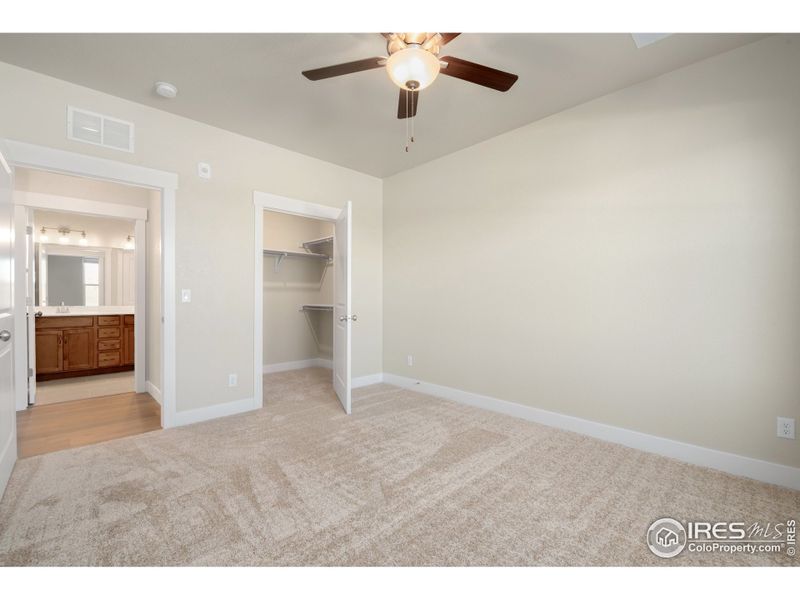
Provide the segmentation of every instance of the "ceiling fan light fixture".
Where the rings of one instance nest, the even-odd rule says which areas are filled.
[[[387,72],[391,80],[400,88],[413,91],[425,89],[435,80],[439,73],[440,69],[439,59],[433,54],[415,45],[409,46],[392,54],[388,59],[386,65]]]

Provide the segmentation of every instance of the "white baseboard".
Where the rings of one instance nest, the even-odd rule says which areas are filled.
[[[175,413],[174,422],[174,426],[181,426],[237,414],[254,410],[256,408],[253,398],[246,398],[234,401],[186,411],[179,411]]]
[[[157,401],[159,405],[163,405],[162,402],[161,390],[157,387],[151,382],[147,380],[146,385],[147,392]]]
[[[0,453],[0,500],[2,498],[17,458],[16,434],[9,437],[5,446]]]
[[[368,375],[354,378],[351,379],[351,388],[354,389],[384,382],[383,381],[383,373],[376,373]]]
[[[316,358],[281,363],[268,364],[263,366],[263,373],[265,374],[281,372],[314,367],[332,368],[332,361],[328,359],[317,358]]]
[[[449,387],[419,381],[406,377],[385,373],[382,380],[386,383],[484,409],[570,431],[644,451],[653,453],[696,465],[715,469],[732,474],[793,489],[800,490],[800,468],[777,464],[698,446],[639,432],[527,406]]]

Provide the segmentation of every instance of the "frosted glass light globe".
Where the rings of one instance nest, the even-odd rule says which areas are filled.
[[[417,47],[410,46],[396,52],[389,57],[386,64],[387,71],[392,81],[400,88],[410,90],[420,90],[429,86],[439,74],[440,68],[439,60],[434,54]]]

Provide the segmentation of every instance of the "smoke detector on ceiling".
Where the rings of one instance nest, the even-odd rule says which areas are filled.
[[[172,84],[165,82],[156,82],[155,87],[155,92],[160,96],[168,99],[172,99],[176,97],[178,92],[177,88]]]

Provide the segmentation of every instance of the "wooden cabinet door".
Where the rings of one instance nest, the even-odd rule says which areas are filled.
[[[123,364],[128,365],[134,364],[135,360],[135,346],[134,327],[127,326],[123,328],[123,342],[122,344],[123,348],[122,357]]]
[[[66,329],[62,331],[63,339],[63,371],[85,370],[95,368],[95,340],[93,328],[78,328],[76,329]]]
[[[62,370],[62,334],[61,330],[44,330],[40,331],[36,331],[36,370],[37,374],[55,373]]]

